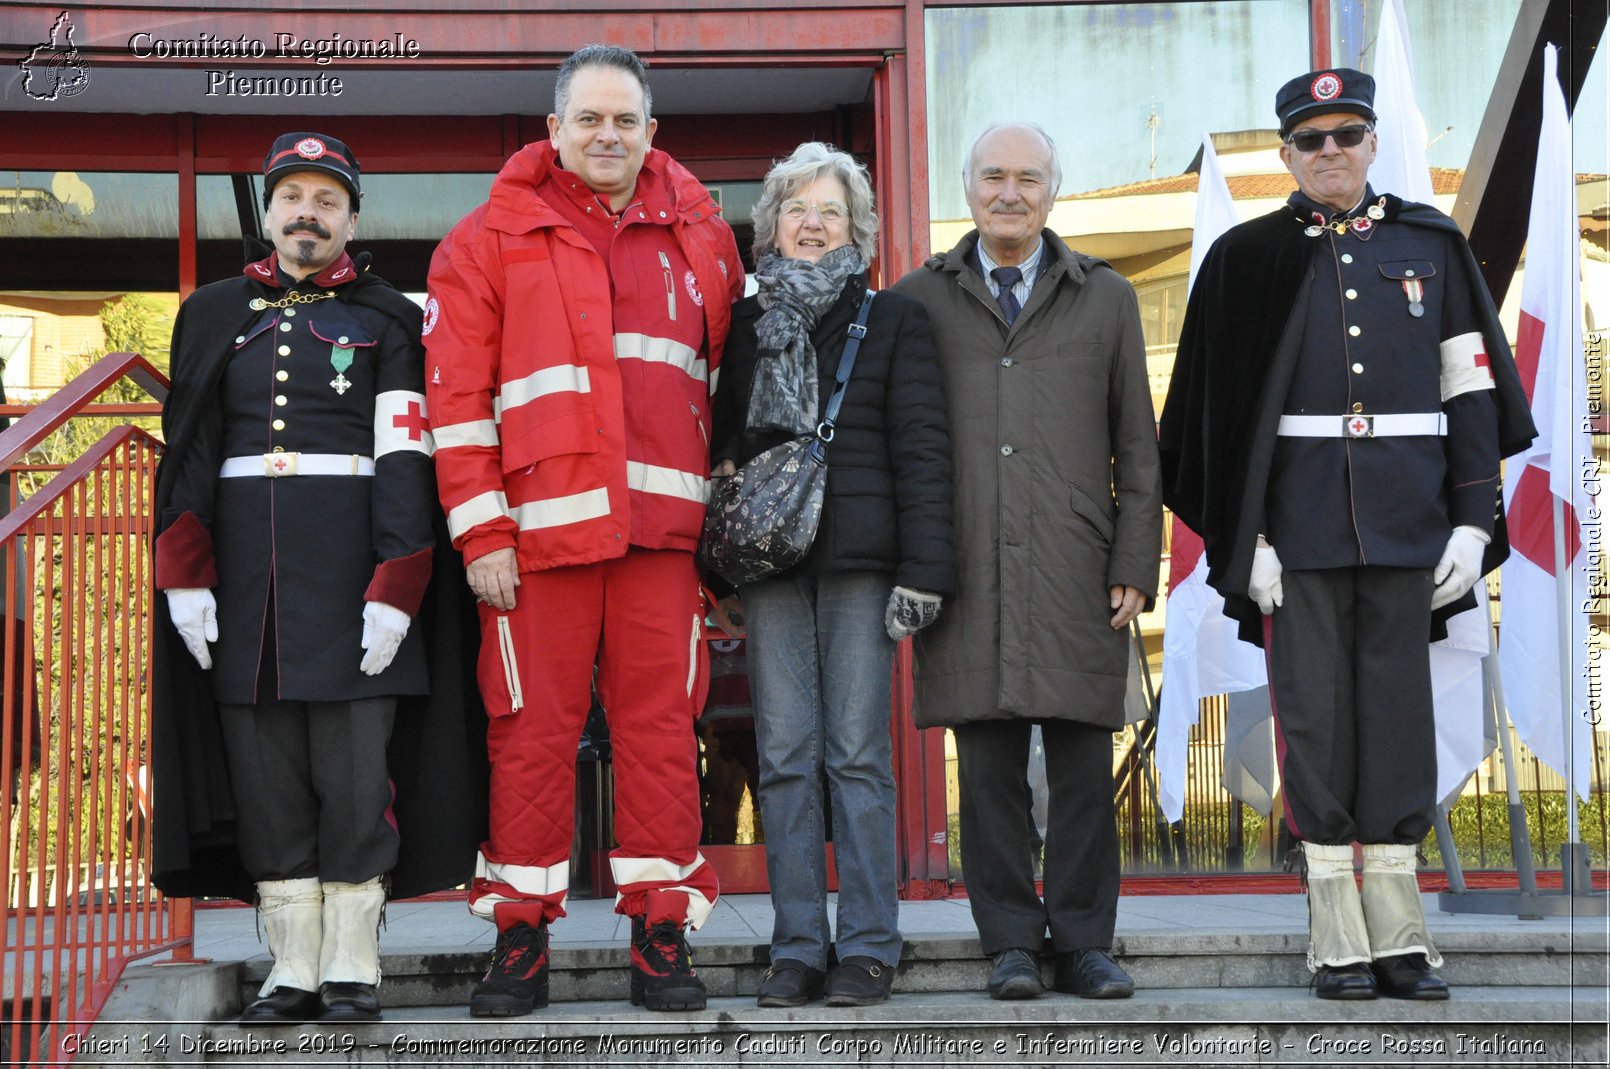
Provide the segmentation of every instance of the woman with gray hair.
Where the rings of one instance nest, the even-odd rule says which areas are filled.
[[[747,624],[760,767],[759,796],[775,921],[769,970],[756,998],[761,1007],[800,1006],[825,991],[828,1006],[870,1006],[887,999],[903,945],[898,926],[894,783],[890,731],[892,663],[897,641],[932,622],[954,587],[949,436],[931,329],[922,305],[901,295],[880,292],[873,301],[827,452],[828,480],[819,532],[805,562],[739,590]],[[782,441],[815,429],[834,386],[841,355],[864,301],[877,224],[867,172],[850,155],[811,141],[771,169],[754,213],[758,293],[735,304],[715,402],[714,470],[718,477]],[[839,882],[836,941],[828,923],[823,776],[831,803],[832,836]],[[836,951],[837,966],[828,977],[829,950]]]

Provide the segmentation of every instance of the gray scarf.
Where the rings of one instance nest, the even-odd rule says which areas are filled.
[[[819,374],[817,353],[810,339],[823,315],[835,303],[850,278],[869,270],[858,248],[847,244],[829,252],[817,263],[783,257],[774,250],[763,255],[756,266],[759,302],[764,311],[757,323],[757,360],[747,415],[747,428],[752,431],[775,429],[798,435],[814,432],[819,414]]]

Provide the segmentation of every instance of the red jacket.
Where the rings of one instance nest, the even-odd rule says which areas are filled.
[[[530,144],[510,159],[494,183],[488,201],[457,224],[432,255],[425,318],[427,399],[435,438],[439,493],[455,543],[467,561],[515,545],[521,572],[589,563],[624,555],[628,544],[693,551],[700,536],[709,467],[709,399],[730,319],[730,302],[742,293],[743,273],[734,238],[706,189],[685,169],[659,150],[649,150],[639,184],[650,219],[665,210],[681,276],[653,248],[666,232],[644,224],[617,236],[610,264],[539,190],[549,178],[569,180],[549,142]],[[647,335],[640,324],[657,322],[681,338]]]

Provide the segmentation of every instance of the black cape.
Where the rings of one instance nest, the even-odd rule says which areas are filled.
[[[486,837],[488,776],[485,743],[486,719],[474,674],[480,629],[460,560],[438,510],[432,580],[414,625],[423,628],[432,684],[430,696],[400,698],[387,762],[395,790],[393,809],[401,835],[399,859],[390,876],[390,896],[402,899],[456,886],[472,878],[477,850]],[[154,883],[165,895],[255,899],[254,883],[240,864],[235,845],[235,809],[210,675],[199,668],[172,626],[164,596],[154,596],[151,647]],[[202,287],[183,303],[175,327],[171,358],[173,387],[163,411],[164,453],[158,469],[155,503],[159,535],[177,476],[207,405],[212,404],[236,337],[256,314],[247,307],[251,298],[273,294],[244,275]],[[423,312],[382,278],[368,273],[368,255],[353,257],[359,274],[341,298],[382,311],[419,337]]]
[[[1192,290],[1159,431],[1164,503],[1205,542],[1209,584],[1225,597],[1225,614],[1238,621],[1241,639],[1262,646],[1262,613],[1246,594],[1281,410],[1294,371],[1304,319],[1293,312],[1305,306],[1311,258],[1319,244],[1303,233],[1309,221],[1288,205],[1229,230],[1209,249]],[[1463,256],[1477,292],[1473,295],[1495,383],[1502,457],[1520,452],[1537,434],[1507,339],[1470,249],[1452,219],[1432,207],[1386,195],[1384,220],[1441,231],[1461,238],[1450,244]],[[1485,575],[1509,555],[1507,533],[1501,508],[1481,566]],[[1432,639],[1446,637],[1446,619],[1475,605],[1473,592],[1434,613]]]

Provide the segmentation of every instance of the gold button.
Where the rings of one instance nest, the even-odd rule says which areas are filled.
[[[285,308],[283,311],[285,316],[290,317],[296,316],[297,312],[295,308]]]
[[[285,422],[280,419],[276,419],[271,424],[272,428],[277,431],[282,431],[285,427]]]
[[[276,379],[282,382],[287,381],[289,377],[288,371],[282,369],[276,372]]]
[[[1348,328],[1349,335],[1356,337],[1361,334],[1361,327],[1354,325]]]
[[[277,395],[275,398],[275,404],[278,406],[283,406],[287,404],[289,399],[284,395]],[[1355,370],[1357,369],[1357,365],[1355,365]]]
[[[1349,264],[1353,262],[1353,257],[1349,254],[1344,253],[1340,258],[1343,263]]]
[[[292,324],[288,323],[282,323],[279,329],[283,332],[288,332],[292,330]]]
[[[1355,300],[1358,295],[1356,289],[1349,288],[1345,292],[1345,296],[1350,300]]]
[[[338,345],[347,345],[349,340],[347,336],[340,336],[338,339]]]
[[[1405,270],[1405,277],[1411,278],[1415,276],[1415,272],[1411,269]]]
[[[1352,413],[1359,414],[1363,412],[1364,408],[1362,403],[1355,402],[1352,406]]]
[[[1361,374],[1364,369],[1362,363],[1355,362],[1351,366],[1352,373]]]
[[[288,345],[281,345],[278,349],[278,355],[283,356],[287,356],[291,355],[291,347]]]

